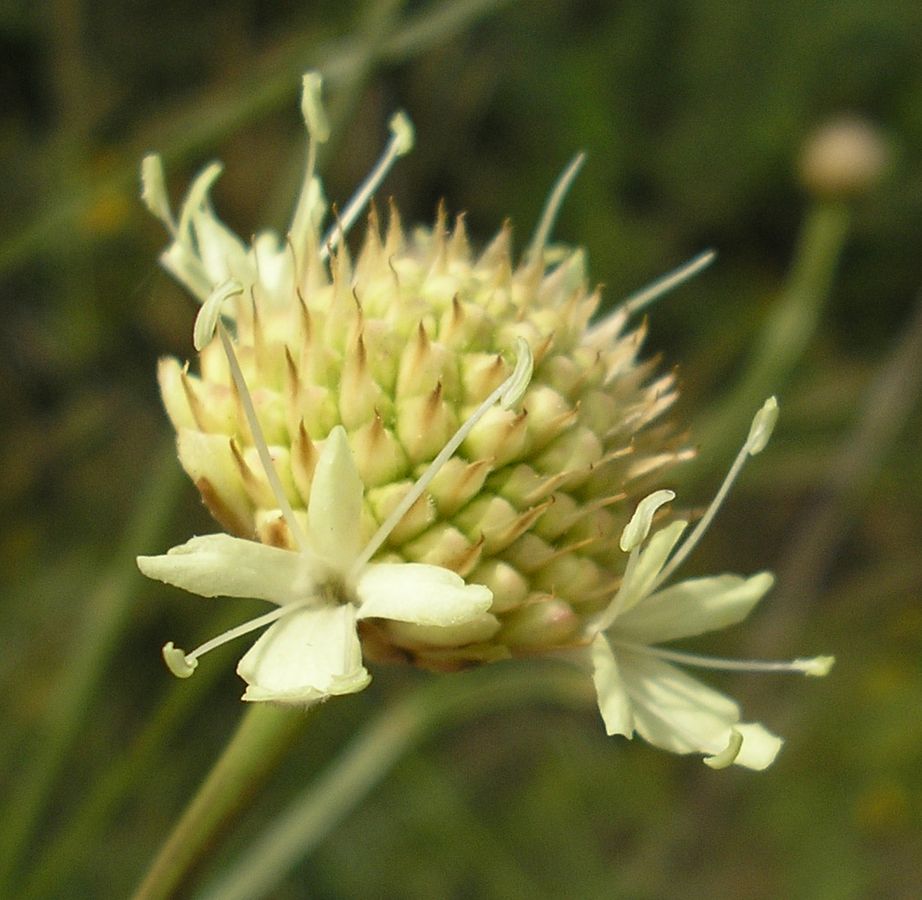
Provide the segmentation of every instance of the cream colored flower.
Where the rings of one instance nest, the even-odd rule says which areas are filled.
[[[562,652],[592,671],[607,729],[679,752],[705,752],[711,765],[767,766],[781,742],[759,726],[740,723],[736,704],[683,674],[673,663],[704,664],[703,659],[658,646],[739,621],[768,589],[772,576],[695,578],[669,587],[664,582],[696,543],[745,458],[762,448],[774,413],[770,403],[709,512],[680,547],[686,523],[675,522],[649,536],[653,512],[670,493],[654,491],[631,518],[637,500],[658,486],[664,470],[688,455],[683,438],[661,420],[675,398],[674,379],[639,357],[645,328],[630,326],[637,311],[711,262],[706,253],[595,320],[601,294],[588,285],[583,251],[550,243],[552,224],[583,157],[570,164],[551,193],[531,242],[517,259],[508,225],[479,253],[472,250],[461,215],[451,229],[442,208],[433,226],[405,231],[392,204],[386,230],[372,206],[362,246],[353,259],[344,241],[394,160],[411,149],[413,129],[402,113],[390,120],[391,138],[378,165],[324,233],[325,199],[314,169],[317,146],[329,137],[317,75],[306,75],[301,106],[309,137],[305,178],[286,238],[262,231],[247,245],[218,219],[208,197],[221,166],[211,165],[195,180],[177,217],[171,212],[159,158],[143,162],[144,199],[172,235],[161,262],[203,304],[195,329],[198,370],[165,359],[158,370],[162,397],[177,432],[180,461],[228,536],[195,539],[172,553],[141,562],[150,574],[200,593],[246,593],[277,604],[275,611],[186,655],[168,645],[165,654],[176,674],[189,674],[205,649],[263,623],[272,625],[240,664],[250,698],[307,700],[360,688],[368,677],[361,660],[403,662],[439,671],[508,658]],[[352,511],[315,516],[340,480],[327,474],[327,465],[350,473]],[[326,543],[318,536],[321,520],[344,539]],[[379,565],[394,579],[375,580]]]
[[[403,563],[361,564],[361,515],[363,490],[342,428],[335,428],[328,437],[317,464],[307,514],[307,545],[297,553],[221,534],[197,537],[161,556],[139,557],[138,564],[143,574],[203,596],[253,597],[275,604],[278,609],[244,626],[251,629],[273,622],[241,660],[237,671],[248,685],[243,699],[304,703],[363,689],[370,677],[362,664],[356,622],[365,618],[380,618],[436,626],[457,625],[483,614],[490,606],[493,594],[481,585],[466,585],[458,575],[442,567]],[[190,674],[203,650],[185,656],[170,645],[166,655],[175,672]]]
[[[285,497],[229,338],[219,320],[220,307],[234,291],[234,285],[223,285],[206,301],[196,322],[195,343],[200,349],[219,331],[270,484],[298,548],[294,551],[222,534],[196,537],[158,557],[138,556],[138,566],[145,575],[207,597],[223,596],[260,598],[276,605],[276,609],[216,638],[188,654],[168,643],[163,650],[166,663],[179,678],[192,675],[200,656],[227,641],[268,625],[268,629],[240,661],[237,671],[248,685],[242,699],[305,704],[363,689],[371,678],[364,667],[356,626],[360,619],[384,619],[437,628],[456,627],[486,615],[493,593],[483,585],[469,584],[448,568],[420,563],[392,562],[370,563],[370,559],[471,429],[496,401],[510,407],[522,396],[531,374],[532,356],[523,341],[514,374],[490,395],[436,458],[398,508],[367,543],[362,540],[364,487],[355,466],[344,429],[337,425],[326,438],[314,470],[305,524],[301,523]]]
[[[783,742],[760,725],[740,721],[740,709],[734,701],[684,673],[674,662],[707,668],[755,671],[798,671],[810,675],[825,675],[833,663],[831,656],[782,662],[749,662],[715,659],[661,648],[658,644],[721,629],[743,620],[774,583],[773,576],[765,571],[747,578],[729,574],[689,579],[667,587],[663,586],[700,539],[747,457],[762,451],[777,418],[777,403],[771,397],[756,416],[748,438],[713,504],[684,544],[679,543],[689,523],[677,520],[650,535],[653,517],[658,508],[674,499],[673,491],[660,490],[643,499],[622,535],[621,548],[630,554],[622,583],[607,609],[592,626],[593,638],[583,658],[590,665],[607,733],[632,737],[635,731],[652,744],[677,753],[707,753],[705,761],[715,769],[734,763],[753,769],[763,769],[772,763]]]

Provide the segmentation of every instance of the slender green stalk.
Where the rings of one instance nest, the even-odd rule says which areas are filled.
[[[274,769],[309,720],[311,711],[260,704],[248,706],[236,731],[212,770],[166,840],[134,896],[136,900],[166,900],[188,886],[198,867],[233,821],[247,806],[265,779]]]
[[[794,529],[778,567],[778,581],[772,602],[749,635],[747,652],[758,654],[782,644],[786,635],[800,633],[840,548],[845,540],[880,471],[884,457],[905,425],[922,389],[922,298],[921,294],[912,316],[887,358],[878,369],[860,403],[860,413],[851,431],[842,439],[841,448],[829,462],[826,477],[818,484],[814,501]]]
[[[9,803],[17,814],[3,817],[0,833],[0,896],[12,896],[10,882],[15,876],[22,855],[48,805],[50,794],[61,772],[65,757],[86,718],[92,697],[127,620],[131,600],[144,580],[135,566],[135,556],[157,543],[169,520],[184,479],[175,459],[175,447],[171,438],[157,454],[150,468],[150,477],[138,496],[132,521],[128,524],[111,563],[88,598],[82,629],[77,637],[70,657],[62,668],[52,704],[48,710],[39,736],[26,768],[17,781],[17,789]]]
[[[552,702],[582,707],[592,703],[590,684],[576,669],[538,663],[509,666],[497,664],[461,675],[433,678],[368,724],[329,768],[264,831],[261,837],[208,887],[199,900],[254,900],[267,894],[340,823],[387,774],[399,759],[435,731],[444,730],[474,717],[530,702]]]
[[[847,235],[850,218],[848,206],[842,202],[818,202],[809,212],[801,229],[792,269],[786,286],[769,314],[758,340],[756,350],[736,388],[714,411],[695,424],[696,441],[708,451],[686,469],[683,481],[694,481],[709,474],[705,467],[724,465],[723,461],[745,434],[751,417],[767,397],[783,389],[813,338],[821,319],[823,309],[830,295],[835,273]]]

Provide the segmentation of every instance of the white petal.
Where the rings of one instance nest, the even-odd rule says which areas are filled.
[[[215,214],[207,199],[192,215],[192,219],[199,257],[213,287],[228,279],[235,279],[248,287],[259,279],[252,260],[248,254],[248,249],[241,239],[228,228]]]
[[[686,521],[678,520],[654,533],[640,553],[637,561],[630,575],[630,581],[623,587],[623,598],[620,602],[622,612],[629,609],[646,596],[687,526]]]
[[[206,597],[225,596],[263,599],[280,605],[309,598],[311,583],[307,562],[297,553],[222,534],[195,537],[159,556],[141,556],[136,559],[139,567],[144,575]]]
[[[492,593],[487,587],[477,584],[466,584],[460,576],[447,568],[419,563],[369,564],[359,578],[356,591],[360,602],[359,618],[375,617],[432,626],[453,626],[470,621],[488,610],[492,602]]]
[[[736,764],[755,770],[763,770],[772,764],[783,744],[783,740],[766,729],[758,723],[739,723],[734,727],[743,737],[743,742],[739,753],[735,760]]]
[[[162,266],[202,302],[206,300],[212,288],[212,284],[200,259],[186,243],[179,241],[174,241],[159,257]]]
[[[720,754],[728,745],[734,728],[743,735],[743,744],[735,764],[758,769],[770,765],[782,742],[759,725],[739,723],[739,708],[735,702],[684,673],[673,665],[642,654],[619,651],[618,660],[626,689],[633,703],[636,730],[650,743],[676,753],[700,753],[711,756]]]
[[[362,664],[360,644],[356,633],[354,608],[349,604],[294,611],[270,627],[244,656],[237,667],[238,674],[249,684],[242,698],[249,701],[272,701],[298,704],[315,702],[329,696],[357,692],[368,684],[370,676]]]
[[[617,618],[613,629],[620,638],[642,644],[653,644],[700,634],[724,628],[743,620],[772,585],[774,580],[771,574],[763,572],[747,578],[728,574],[712,577],[690,579],[656,592]]]
[[[311,549],[339,572],[346,572],[359,551],[361,538],[360,527],[364,487],[356,468],[344,429],[339,425],[330,432],[325,441],[314,471],[308,506],[308,518]]]
[[[606,638],[600,634],[595,637],[589,650],[591,661],[593,681],[596,689],[598,704],[608,735],[619,734],[629,738],[634,736],[634,720],[631,701],[625,689],[622,677],[616,659]]]

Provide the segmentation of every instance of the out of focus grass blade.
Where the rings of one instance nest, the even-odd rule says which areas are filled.
[[[34,750],[17,782],[17,789],[9,802],[16,814],[5,817],[0,830],[0,896],[13,896],[8,887],[22,854],[46,808],[70,745],[84,723],[93,693],[114,650],[129,614],[131,599],[144,580],[135,564],[135,556],[158,545],[158,536],[164,531],[175,506],[184,477],[176,462],[174,442],[170,437],[148,465],[149,476],[138,496],[132,520],[126,526],[123,539],[117,547],[110,565],[86,599],[82,630],[76,637],[71,656],[61,669],[60,681]]]

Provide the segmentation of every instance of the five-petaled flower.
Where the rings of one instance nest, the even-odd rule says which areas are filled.
[[[369,562],[387,537],[484,414],[497,402],[508,408],[520,399],[531,377],[533,361],[527,343],[519,341],[517,363],[512,373],[471,415],[367,543],[362,542],[364,486],[356,468],[344,429],[337,425],[326,437],[314,470],[304,528],[285,497],[230,338],[220,320],[220,307],[237,289],[233,282],[220,285],[203,305],[196,320],[194,343],[199,350],[219,334],[270,486],[298,549],[289,550],[223,534],[196,537],[160,556],[138,556],[138,566],[145,575],[204,596],[250,597],[275,603],[276,609],[214,638],[188,654],[168,642],[163,649],[164,660],[175,675],[186,678],[194,672],[200,656],[227,641],[263,627],[270,626],[239,662],[237,672],[248,684],[243,700],[303,704],[362,690],[371,678],[363,665],[357,620],[375,618],[439,627],[459,626],[485,613],[492,603],[493,593],[484,585],[468,584],[456,573],[439,565],[403,562]]]
[[[689,579],[667,587],[662,586],[696,545],[746,459],[764,449],[777,417],[777,402],[771,397],[756,415],[750,433],[715,500],[684,543],[679,543],[689,524],[680,519],[650,534],[654,513],[675,498],[673,491],[658,490],[641,501],[621,537],[621,549],[630,554],[621,586],[606,609],[593,624],[591,645],[581,653],[581,662],[591,670],[607,732],[632,737],[636,731],[653,745],[678,753],[704,752],[708,764],[717,769],[734,763],[757,770],[771,765],[783,742],[759,724],[740,722],[740,709],[734,701],[682,672],[673,662],[708,668],[756,671],[798,671],[808,675],[825,675],[833,663],[831,656],[780,662],[744,661],[718,659],[661,648],[660,643],[718,630],[743,620],[773,585],[773,576],[765,571],[746,578],[730,574]]]

